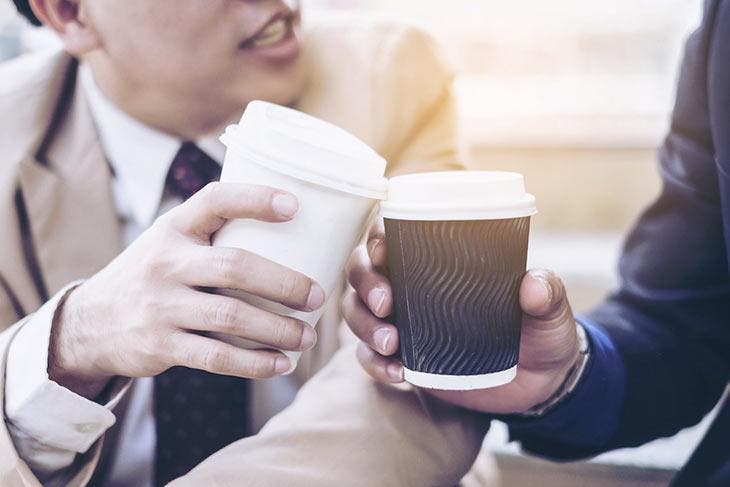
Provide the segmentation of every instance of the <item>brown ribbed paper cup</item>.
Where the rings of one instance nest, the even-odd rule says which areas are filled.
[[[534,196],[525,193],[523,177],[515,173],[478,171],[463,171],[408,175],[390,179],[388,200],[381,205],[385,226],[390,275],[395,301],[395,319],[400,338],[400,351],[407,381],[418,386],[438,389],[463,390],[493,387],[510,382],[515,376],[520,342],[521,312],[519,305],[519,289],[526,266],[530,218],[536,212]]]

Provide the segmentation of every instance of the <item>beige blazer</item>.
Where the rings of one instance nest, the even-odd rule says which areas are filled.
[[[10,342],[31,313],[66,283],[95,274],[123,249],[120,229],[110,191],[110,173],[76,75],[77,63],[67,55],[57,51],[38,53],[0,65],[0,214],[3,223],[0,235],[0,331],[0,371],[4,371]],[[213,456],[187,477],[180,480],[178,485],[454,485],[473,462],[486,427],[482,420],[430,402],[409,391],[383,389],[369,381],[358,368],[352,350],[344,350],[301,393],[294,405],[270,422],[260,435],[237,443]],[[305,47],[310,76],[308,87],[298,105],[300,109],[333,122],[358,135],[389,160],[389,174],[460,167],[450,74],[429,37],[417,30],[385,22],[337,20],[307,28]],[[334,296],[320,324],[318,347],[304,356],[297,373],[303,381],[322,367],[340,347],[339,296]],[[25,463],[18,457],[4,421],[0,423],[0,486],[35,486],[40,484]],[[79,458],[70,486],[85,485],[103,470],[124,415],[123,406],[115,411],[119,421],[88,453]],[[0,404],[4,404],[4,372],[0,376]]]

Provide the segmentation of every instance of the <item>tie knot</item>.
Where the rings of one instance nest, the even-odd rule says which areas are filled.
[[[186,200],[210,182],[219,180],[221,169],[219,164],[191,142],[184,142],[172,162],[166,180],[166,188],[173,194]]]

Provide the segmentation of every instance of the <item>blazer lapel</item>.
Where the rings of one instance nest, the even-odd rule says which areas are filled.
[[[728,256],[728,263],[730,267],[730,1],[720,1],[715,22],[716,27],[710,49],[708,71],[709,106],[713,139],[718,170],[719,187],[721,195],[725,239]]]
[[[91,276],[118,254],[122,248],[120,225],[116,214],[111,192],[110,170],[100,147],[94,125],[79,84],[75,82],[76,63],[72,62],[67,75],[67,82],[58,99],[65,100],[53,116],[49,131],[37,154],[26,158],[19,168],[20,187],[32,242],[33,257],[37,260],[40,276],[50,296],[70,281]]]

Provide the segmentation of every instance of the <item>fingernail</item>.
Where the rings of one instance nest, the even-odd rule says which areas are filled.
[[[386,371],[388,376],[392,381],[397,382],[403,382],[403,368],[401,364],[397,363],[392,363],[387,366]]]
[[[548,276],[544,270],[538,269],[536,270],[530,270],[528,273],[529,277],[540,284],[543,289],[545,298],[544,302],[546,304],[552,303],[552,288],[550,284]]]
[[[390,353],[388,347],[391,340],[391,334],[389,329],[385,328],[381,328],[376,330],[373,337],[375,343],[378,348],[380,353],[384,355],[389,355]]]
[[[325,295],[323,290],[317,283],[313,283],[310,289],[306,305],[307,309],[311,311],[318,309],[324,304],[325,299]]]
[[[377,288],[370,291],[368,295],[368,303],[372,311],[377,315],[379,315],[382,307],[386,298],[386,294],[385,291],[379,288]]]
[[[547,298],[545,301],[546,305],[552,302],[553,294],[552,287],[550,284],[549,280],[544,276],[538,276],[537,279],[540,282],[544,289],[546,293]]]
[[[317,337],[316,333],[312,327],[307,324],[304,324],[304,328],[301,341],[301,348],[304,350],[308,350],[312,348],[316,343]]]
[[[293,217],[297,212],[299,208],[298,201],[293,195],[286,193],[277,193],[272,199],[271,205],[275,212],[279,214],[280,216],[288,218]]]
[[[371,240],[368,244],[368,253],[371,258],[372,259],[375,253],[379,246],[383,243],[382,239],[373,239],[375,240]]]
[[[274,369],[276,374],[282,374],[288,371],[291,367],[291,361],[286,357],[277,357],[275,360],[275,367]]]

